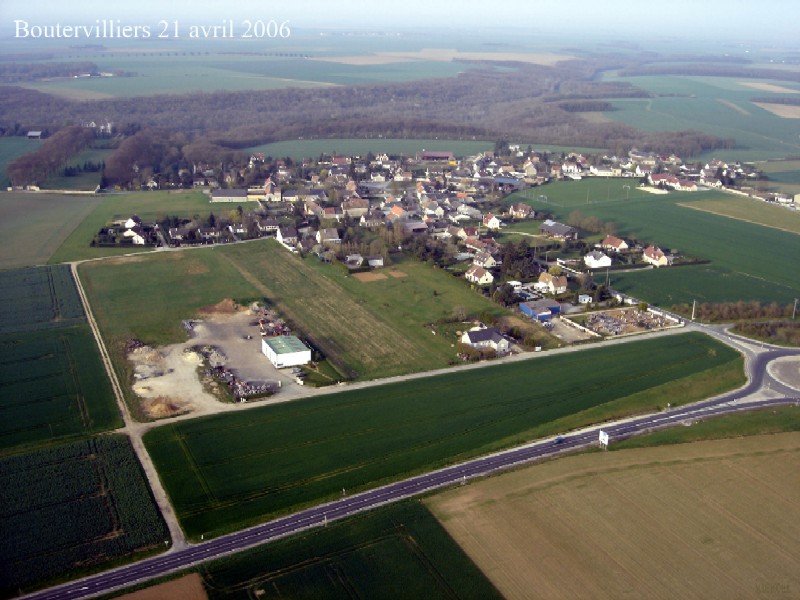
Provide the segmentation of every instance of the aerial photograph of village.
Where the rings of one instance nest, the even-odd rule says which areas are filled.
[[[712,2],[679,0],[656,6],[634,0],[381,2],[122,2],[4,0],[0,6],[0,599],[246,600],[297,599],[792,599],[800,595],[800,79],[799,5],[781,0]]]

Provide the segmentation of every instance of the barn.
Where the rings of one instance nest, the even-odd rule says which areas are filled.
[[[304,365],[311,362],[311,350],[298,338],[294,336],[276,336],[262,338],[262,351],[269,359],[276,368],[280,368]]]

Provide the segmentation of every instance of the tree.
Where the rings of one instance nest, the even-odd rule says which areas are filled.
[[[508,306],[514,303],[515,297],[514,288],[509,283],[505,283],[496,289],[494,296],[494,300],[503,306]]]
[[[560,276],[562,273],[562,269],[559,265],[554,265],[549,268],[548,271],[549,274],[555,276]]]

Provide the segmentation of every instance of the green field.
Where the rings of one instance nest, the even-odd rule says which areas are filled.
[[[800,160],[782,160],[780,161],[768,161],[757,165],[768,175],[768,188],[788,194],[800,194]]]
[[[683,204],[687,207],[732,218],[755,223],[800,234],[800,213],[789,210],[783,207],[748,198],[738,197],[721,198],[701,200],[697,202],[688,201]]]
[[[784,303],[791,302],[800,292],[794,257],[800,256],[800,235],[682,207],[679,203],[705,200],[726,200],[730,197],[720,192],[688,193],[674,192],[667,195],[634,196],[632,186],[630,200],[618,181],[585,180],[552,184],[527,193],[508,197],[506,202],[514,202],[521,198],[538,210],[549,211],[562,221],[574,210],[616,223],[619,233],[629,238],[634,236],[644,244],[654,243],[665,249],[711,261],[710,265],[685,266],[616,274],[612,282],[613,288],[661,305],[698,300],[718,302],[725,301],[752,300]],[[547,195],[546,203],[538,197],[543,193]]]
[[[110,248],[90,248],[90,243],[99,230],[113,220],[126,219],[135,214],[147,222],[174,215],[183,218],[191,218],[195,215],[205,218],[212,212],[216,215],[224,214],[238,206],[229,204],[211,204],[207,195],[197,191],[154,191],[150,192],[115,193],[101,196],[101,201],[94,209],[71,233],[52,256],[50,262],[55,263],[89,259],[152,250],[144,247]],[[246,202],[241,204],[244,210],[255,208],[255,203]]]
[[[0,454],[10,449],[79,437],[121,426],[122,422],[92,334],[88,326],[69,268],[64,266],[0,272],[0,358]]]
[[[215,535],[342,495],[341,489],[356,491],[529,440],[534,429],[540,438],[547,423],[720,366],[741,364],[738,353],[703,335],[690,333],[488,367],[353,391],[217,417],[204,418],[158,427],[143,438],[164,482],[183,527],[189,536]],[[650,403],[637,408],[650,411]]]
[[[386,507],[283,540],[212,563],[199,569],[211,600],[245,599],[262,597],[347,599],[366,598],[485,599],[500,598],[499,594],[425,507],[416,502],[408,501]]]
[[[0,561],[0,597],[9,598],[59,580],[75,578],[86,573],[110,567],[121,561],[163,549],[169,534],[152,497],[144,475],[127,437],[114,434],[50,448],[45,448],[22,454],[0,457]]]
[[[80,271],[95,314],[124,382],[128,379],[124,348],[127,339],[136,338],[157,346],[186,339],[180,320],[193,317],[199,309],[229,298],[240,300],[266,299],[347,376],[365,379],[444,367],[454,358],[453,339],[432,335],[425,325],[452,314],[454,306],[463,306],[470,313],[492,312],[499,314],[505,311],[467,288],[462,282],[441,270],[409,260],[391,268],[405,277],[388,276],[383,281],[361,282],[312,256],[304,260],[288,252],[274,241],[261,241],[83,264]]]
[[[777,116],[751,102],[750,98],[780,95],[751,88],[740,84],[741,78],[665,76],[619,78],[610,75],[606,80],[627,82],[637,87],[666,96],[644,99],[612,100],[615,111],[602,113],[606,117],[645,131],[669,131],[698,130],[724,138],[734,138],[737,143],[735,149],[714,151],[702,155],[701,160],[710,160],[713,156],[727,160],[761,160],[797,154],[800,150],[796,133],[791,121]],[[775,81],[768,83],[796,89],[796,83]],[[759,83],[759,80],[746,80],[751,83]]]
[[[40,140],[30,140],[23,136],[5,137],[0,137],[0,189],[5,189],[10,183],[7,178],[7,168],[9,164],[19,157],[27,153],[36,151],[42,143]]]
[[[75,190],[94,191],[101,183],[101,171],[88,171],[79,173],[73,176],[63,176],[63,170],[47,178],[42,184],[42,189],[63,190]],[[102,163],[111,155],[112,150],[105,148],[88,148],[73,156],[64,167],[78,167],[82,168],[87,161],[95,164]]]

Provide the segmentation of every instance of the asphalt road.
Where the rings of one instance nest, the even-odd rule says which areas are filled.
[[[557,456],[564,453],[597,445],[600,428],[608,434],[611,442],[648,431],[702,418],[763,407],[800,403],[800,393],[775,381],[767,374],[766,363],[781,357],[799,355],[800,350],[774,349],[758,353],[746,352],[749,383],[743,388],[708,400],[563,436],[558,439],[541,440],[524,446],[482,457],[357,494],[352,495],[263,524],[205,542],[174,550],[168,553],[26,596],[33,600],[87,598],[168,574],[197,564],[258,545],[386,504],[433,490],[462,483],[519,465]],[[762,399],[749,399],[753,394],[764,389],[767,384],[770,390],[784,396]],[[715,331],[716,337],[728,337],[725,332]]]

